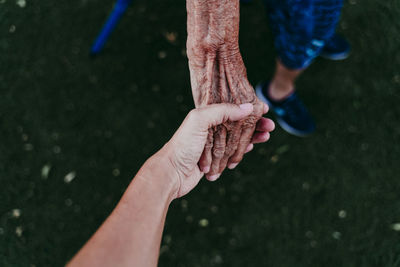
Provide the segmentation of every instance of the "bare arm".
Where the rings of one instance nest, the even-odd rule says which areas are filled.
[[[157,266],[159,250],[164,224],[168,207],[176,192],[175,186],[171,179],[172,175],[168,175],[164,166],[166,159],[156,154],[145,163],[128,188],[116,208],[94,235],[71,261],[67,266],[131,266],[152,267]]]
[[[115,209],[103,224],[93,236],[68,264],[68,266],[129,266],[152,267],[157,265],[160,243],[168,206],[173,199],[183,196],[195,187],[203,175],[197,164],[205,145],[209,126],[218,125],[228,120],[235,121],[243,119],[253,111],[253,105],[247,104],[239,106],[235,105],[222,104],[220,105],[213,105],[191,111],[175,134],[167,144],[144,164],[129,186]],[[274,124],[271,120],[264,118],[258,123],[258,133],[253,136],[253,143],[265,142],[269,136],[269,132],[274,129]]]
[[[246,70],[238,47],[239,29],[239,0],[187,0],[187,29],[188,33],[187,48],[193,96],[196,108],[214,103],[233,103],[237,104],[249,102],[254,104],[254,112],[247,118],[239,122],[228,122],[210,129],[207,144],[199,163],[201,167],[210,179],[217,177],[224,170],[227,165],[233,167],[240,162],[254,132],[256,123],[263,113],[263,105],[257,98],[252,87],[247,79]]]

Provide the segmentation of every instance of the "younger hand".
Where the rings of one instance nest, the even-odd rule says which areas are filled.
[[[162,148],[158,154],[162,157],[167,157],[169,165],[165,171],[167,173],[174,173],[173,182],[176,190],[175,199],[186,194],[194,188],[204,174],[198,166],[200,158],[207,140],[208,133],[208,129],[214,126],[219,125],[228,121],[239,121],[250,115],[253,111],[253,105],[249,103],[240,105],[228,104],[215,104],[193,110],[189,113],[180,127],[168,143]],[[264,142],[268,140],[270,131],[274,130],[274,124],[270,119],[262,118],[257,125],[257,132],[253,137],[252,143]],[[254,145],[250,144],[246,150],[250,151]]]

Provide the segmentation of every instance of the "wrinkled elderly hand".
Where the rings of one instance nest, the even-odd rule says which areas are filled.
[[[264,106],[256,96],[253,88],[247,80],[246,70],[238,47],[239,21],[239,0],[187,0],[187,27],[188,33],[187,48],[193,96],[196,107],[201,107],[215,103],[231,103],[238,104],[251,102],[254,106],[253,111],[248,117],[236,122],[227,122],[209,129],[207,143],[199,163],[202,170],[206,173],[208,178],[212,180],[216,179],[226,167],[233,168],[240,162],[250,142],[256,127],[256,123],[266,111]]]
[[[202,152],[207,141],[208,129],[217,125],[223,125],[229,122],[237,122],[242,120],[253,112],[253,105],[248,103],[240,106],[231,104],[217,104],[193,110],[188,114],[184,121],[171,139],[152,159],[154,168],[163,162],[167,159],[168,164],[163,164],[162,168],[164,173],[172,174],[171,181],[174,184],[175,190],[174,198],[180,197],[186,194],[197,185],[200,179],[204,174],[198,165]],[[269,137],[269,132],[274,129],[274,124],[270,119],[262,118],[257,125],[258,132],[252,136],[252,143],[258,143],[267,141]],[[254,148],[251,143],[247,148],[247,152]]]

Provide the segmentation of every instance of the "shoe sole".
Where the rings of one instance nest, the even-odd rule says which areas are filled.
[[[283,130],[284,130],[289,133],[298,137],[306,137],[310,135],[312,133],[305,133],[294,128],[289,125],[283,120],[278,117],[273,109],[273,108],[270,109],[274,112],[276,120]],[[273,107],[272,103],[265,98],[262,92],[262,85],[260,84],[258,84],[255,89],[257,97],[265,103],[270,107]]]
[[[349,57],[350,53],[350,51],[345,51],[347,52],[344,52],[336,54],[327,54],[321,53],[319,56],[325,59],[332,60],[336,61],[343,60]]]

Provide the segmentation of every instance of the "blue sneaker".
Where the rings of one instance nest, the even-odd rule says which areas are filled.
[[[284,99],[280,101],[275,101],[270,98],[268,90],[269,90],[269,83],[259,83],[256,87],[256,94],[258,98],[267,104],[276,116],[276,120],[283,129],[289,133],[300,137],[304,137],[309,135],[315,131],[315,125],[312,118],[305,107],[301,100],[298,98],[296,93],[294,92]]]
[[[349,56],[351,48],[350,45],[346,39],[337,34],[334,34],[332,38],[326,42],[324,46],[321,51],[320,56],[326,59],[335,60],[341,60],[345,59]]]

